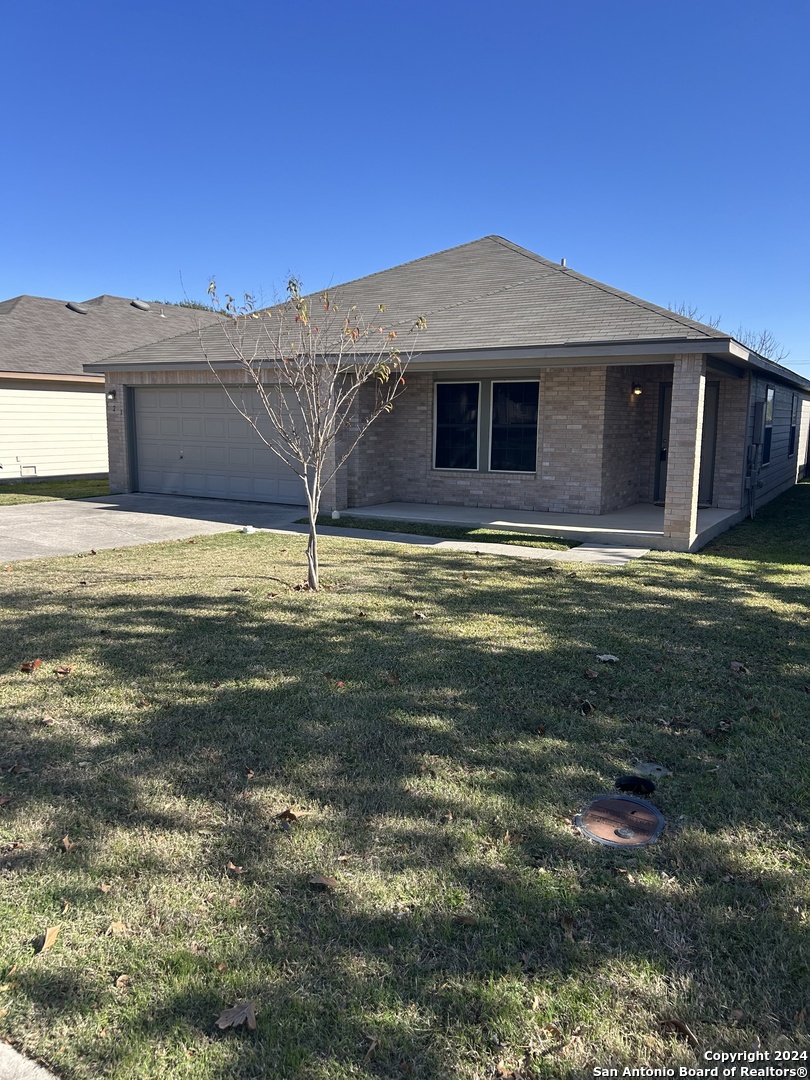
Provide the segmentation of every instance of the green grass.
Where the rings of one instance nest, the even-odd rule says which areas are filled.
[[[655,553],[621,568],[566,566],[401,546],[376,549],[333,536],[322,538],[324,590],[316,596],[296,588],[305,578],[303,538],[266,533],[228,535],[1,567],[0,794],[11,800],[0,808],[0,1034],[69,1080],[104,1078],[458,1078],[476,1080],[512,1070],[520,1078],[581,1078],[599,1067],[703,1065],[699,1051],[661,1025],[682,1020],[706,1049],[807,1049],[808,931],[807,775],[810,668],[810,486],[803,485],[698,556]],[[653,797],[668,822],[660,842],[630,854],[590,844],[571,827],[574,814],[637,760],[659,761],[673,771]],[[255,1002],[258,1030],[218,1030],[216,1016],[242,1000]],[[58,924],[56,945],[36,955],[30,942]],[[338,887],[325,893],[308,885],[312,874],[332,875]],[[36,656],[43,664],[31,675],[19,667]],[[292,805],[301,814],[290,822],[277,816]],[[620,657],[615,665],[595,661],[605,651]],[[788,517],[796,531],[777,542]]]
[[[109,482],[105,479],[75,479],[71,480],[50,480],[33,482],[15,481],[7,481],[0,484],[0,506],[49,501],[87,498],[109,494]]]
[[[397,519],[383,519],[342,513],[339,521],[332,520],[331,515],[319,515],[318,525],[335,528],[358,529],[435,537],[480,543],[499,543],[555,550],[566,550],[579,546],[578,542],[542,535],[468,526],[457,526]],[[308,518],[302,518],[295,523],[308,524]]]

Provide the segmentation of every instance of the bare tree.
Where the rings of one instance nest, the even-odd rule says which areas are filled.
[[[758,331],[743,327],[741,323],[733,336],[736,340],[761,356],[778,363],[785,359],[789,354],[789,350],[785,349],[770,330],[766,329]],[[721,316],[712,316],[708,317],[698,313],[699,309],[695,306],[681,302],[676,305],[668,304],[670,311],[716,329],[720,328]]]
[[[222,304],[214,280],[207,289],[213,305],[220,314],[219,327],[225,339],[225,356],[237,365],[251,394],[248,399],[225,384],[215,361],[222,358],[221,339],[213,340],[208,329],[199,335],[210,368],[234,406],[271,452],[297,474],[304,485],[309,519],[309,536],[307,549],[308,587],[316,592],[319,588],[317,523],[323,492],[373,423],[383,413],[392,411],[394,401],[405,388],[404,370],[414,351],[418,333],[426,328],[426,319],[420,316],[407,330],[409,349],[398,341],[399,331],[380,323],[387,308],[380,305],[373,321],[352,306],[344,308],[326,291],[316,298],[303,296],[299,279],[289,279],[286,300],[270,308],[257,308],[253,297],[246,293],[240,305],[227,293]],[[360,391],[367,386],[373,387],[373,398],[361,416],[355,406]]]
[[[675,305],[673,304],[668,304],[668,309],[674,313],[698,322],[713,328],[719,328],[722,316],[706,316],[699,313],[699,308],[694,305],[688,305],[683,301]]]
[[[789,354],[789,350],[784,348],[781,342],[776,339],[774,334],[767,328],[761,331],[751,330],[740,325],[734,335],[738,341],[760,355],[780,364]]]

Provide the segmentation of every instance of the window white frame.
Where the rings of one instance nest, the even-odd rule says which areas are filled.
[[[497,379],[493,378],[490,384],[489,407],[489,436],[488,459],[488,471],[500,475],[537,475],[537,461],[539,449],[539,444],[540,386],[540,378],[523,378]],[[504,383],[536,383],[538,387],[538,399],[537,414],[535,424],[535,467],[531,470],[516,470],[492,469],[492,455],[493,441],[492,436],[494,417],[494,391],[495,385]]]
[[[482,384],[480,380],[472,379],[457,379],[453,380],[438,380],[434,383],[433,410],[432,469],[438,471],[471,473],[480,471],[480,458],[482,399]],[[474,468],[457,468],[440,466],[436,466],[436,459],[438,424],[438,388],[443,385],[478,385],[478,403],[476,427],[476,463]]]

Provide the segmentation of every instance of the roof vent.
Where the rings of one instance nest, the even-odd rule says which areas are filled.
[[[86,306],[75,302],[67,302],[66,307],[70,310],[80,314],[87,314],[89,310]]]
[[[139,310],[146,311],[150,310],[150,304],[144,301],[137,299],[131,300],[131,306],[132,306]]]
[[[560,264],[562,268],[566,268],[566,258],[562,258]]]

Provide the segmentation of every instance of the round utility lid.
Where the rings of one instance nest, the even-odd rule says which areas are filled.
[[[625,795],[606,795],[593,800],[574,820],[574,824],[590,839],[607,846],[637,847],[652,843],[659,837],[664,825],[664,818],[654,806],[640,799]]]

